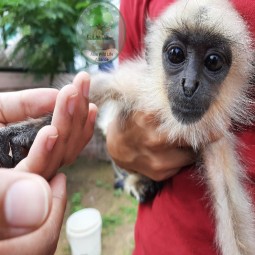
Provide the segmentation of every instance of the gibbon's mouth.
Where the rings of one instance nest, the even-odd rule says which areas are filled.
[[[195,123],[199,121],[203,116],[206,111],[205,109],[201,108],[197,108],[180,105],[177,105],[173,104],[171,108],[171,110],[173,114],[177,121],[183,124],[187,125]]]

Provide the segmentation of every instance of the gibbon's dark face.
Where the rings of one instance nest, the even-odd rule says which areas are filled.
[[[172,31],[171,35],[165,42],[162,53],[164,70],[166,79],[165,83],[167,88],[168,97],[174,117],[180,122],[184,124],[191,124],[200,120],[207,111],[218,93],[222,83],[228,74],[232,60],[232,55],[228,40],[221,35],[216,33],[197,28],[192,30],[183,28],[179,31]]]

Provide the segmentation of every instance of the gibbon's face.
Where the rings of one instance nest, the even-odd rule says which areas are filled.
[[[184,124],[191,124],[200,120],[207,111],[217,95],[222,83],[228,74],[232,61],[232,52],[228,40],[221,35],[198,27],[194,29],[181,28],[178,30],[173,30],[163,45],[162,54],[163,65],[165,74],[165,84],[167,88],[167,95],[171,106],[171,110],[175,118],[180,122]]]

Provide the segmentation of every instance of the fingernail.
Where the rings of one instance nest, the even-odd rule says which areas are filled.
[[[74,113],[75,108],[75,104],[76,100],[75,100],[78,94],[75,94],[71,96],[68,101],[68,111],[70,115],[73,115]]]
[[[52,151],[53,148],[57,140],[58,136],[59,135],[54,135],[56,136],[50,136],[47,138],[46,147],[49,152]]]
[[[8,189],[5,199],[4,203],[5,217],[8,224],[13,227],[27,228],[32,227],[40,226],[45,220],[49,210],[48,205],[49,203],[46,188],[39,182],[24,179],[16,182]]]
[[[90,89],[89,82],[88,81],[84,82],[83,80],[83,96],[86,98],[90,97],[89,96],[89,87]]]

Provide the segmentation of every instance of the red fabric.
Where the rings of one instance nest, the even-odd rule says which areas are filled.
[[[210,209],[210,200],[206,192],[206,188],[198,177],[194,168],[187,168],[182,170],[179,174],[166,182],[162,190],[151,203],[140,205],[139,208],[135,231],[135,247],[133,255],[217,255],[214,243],[214,224],[212,215]],[[158,16],[166,6],[174,2],[174,0],[122,0],[121,5],[121,11],[127,26],[126,43],[120,55],[120,60],[134,57],[141,52],[143,45],[143,39],[145,31],[144,21],[147,15],[152,19]],[[245,146],[240,147],[240,152],[247,167],[248,172],[251,178],[255,181],[255,127],[238,134],[240,140]],[[235,7],[246,20],[251,32],[255,35],[255,0],[232,0]],[[249,187],[255,202],[255,184]]]
[[[246,21],[249,27],[249,29],[252,34],[254,39],[255,39],[255,1],[253,0],[232,0],[232,2],[236,9],[242,16]]]

